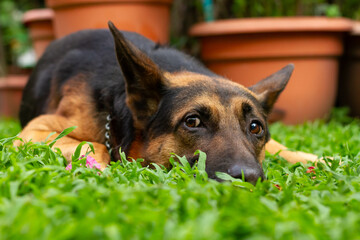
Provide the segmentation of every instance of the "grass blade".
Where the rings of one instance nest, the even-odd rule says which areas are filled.
[[[60,133],[54,140],[49,143],[49,146],[52,147],[53,147],[54,144],[60,139],[64,137],[70,133],[75,129],[78,127],[75,126],[67,128]]]

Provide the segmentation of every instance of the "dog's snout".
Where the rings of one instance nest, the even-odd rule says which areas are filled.
[[[235,178],[239,178],[239,179],[243,178],[243,173],[244,175],[245,182],[246,181],[255,184],[260,177],[263,181],[264,179],[264,173],[260,165],[256,165],[248,166],[238,163],[237,163],[233,165],[228,169],[228,174],[233,177]]]

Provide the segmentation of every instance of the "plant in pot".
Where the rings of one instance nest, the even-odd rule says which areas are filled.
[[[31,46],[26,30],[21,22],[22,16],[22,12],[31,7],[37,7],[36,1],[20,6],[17,2],[9,0],[0,1],[0,117],[6,117],[17,118],[19,108],[22,94],[23,87],[25,86],[31,67],[32,62],[31,52],[29,55],[30,44]],[[30,55],[30,61],[26,61]]]
[[[99,28],[107,28],[107,23],[110,19],[120,30],[132,31],[137,32],[157,42],[164,43],[168,42],[168,38],[170,11],[172,0],[97,0],[46,0],[47,7],[54,9],[54,26],[56,39],[73,32],[84,29]]]
[[[249,86],[271,74],[289,63],[295,63],[295,70],[288,85],[275,106],[272,120],[280,119],[289,124],[295,124],[327,116],[335,102],[338,74],[338,58],[343,52],[343,33],[350,31],[352,24],[350,20],[342,18],[319,17],[307,16],[316,14],[314,6],[325,1],[316,1],[308,2],[284,0],[280,1],[251,1],[236,0],[232,7],[240,18],[221,20],[196,24],[190,30],[190,34],[199,38],[201,46],[201,57],[207,66],[215,72],[243,85]],[[324,8],[330,15],[337,15],[337,8],[333,6],[318,5]]]

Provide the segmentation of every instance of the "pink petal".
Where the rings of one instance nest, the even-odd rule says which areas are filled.
[[[86,163],[86,167],[90,168],[94,168],[101,169],[101,165],[92,157],[91,156],[87,156]]]
[[[67,170],[71,170],[72,168],[72,164],[70,162],[66,167],[65,169]]]

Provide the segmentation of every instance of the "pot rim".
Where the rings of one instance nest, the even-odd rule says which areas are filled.
[[[351,34],[352,35],[356,36],[360,36],[360,21],[353,21],[353,28]]]
[[[45,8],[43,9],[33,9],[25,12],[23,18],[23,22],[26,26],[27,25],[33,22],[44,21],[50,21],[53,19],[54,15],[53,9]]]
[[[347,32],[352,30],[353,23],[350,19],[344,18],[313,17],[312,17],[266,17],[262,18],[250,18],[234,19],[218,20],[213,22],[199,23],[191,27],[189,34],[192,36],[201,37],[212,36],[227,35],[251,33],[289,32]]]
[[[117,3],[140,4],[138,3],[153,4],[164,4],[169,5],[174,1],[172,0],[105,0],[101,1],[97,0],[46,0],[46,5],[54,9],[67,7],[76,5],[76,6],[80,5],[95,4],[102,4]]]
[[[12,89],[23,89],[25,85],[28,80],[29,76],[27,75],[7,75],[9,76],[1,77],[0,80],[0,92],[1,90]]]

